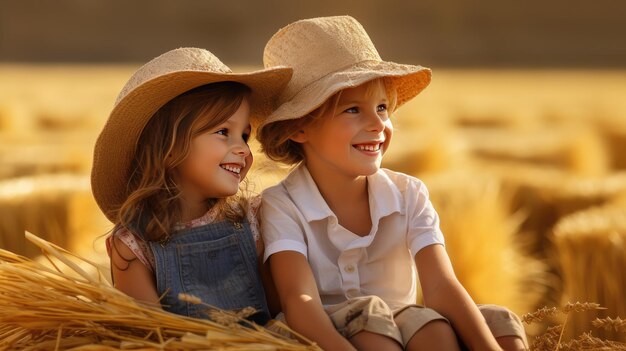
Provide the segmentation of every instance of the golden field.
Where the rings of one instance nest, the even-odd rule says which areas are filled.
[[[417,176],[427,183],[433,202],[439,213],[449,252],[459,278],[477,302],[503,304],[521,315],[543,307],[564,306],[568,301],[598,303],[607,310],[578,308],[583,312],[553,313],[528,327],[530,335],[544,334],[546,326],[567,322],[562,340],[572,340],[590,330],[600,338],[626,342],[625,327],[606,330],[592,326],[593,318],[626,317],[626,98],[626,71],[505,70],[434,70],[431,86],[394,115],[395,136],[383,163],[385,167]],[[102,238],[112,226],[100,213],[89,191],[89,174],[93,144],[120,89],[137,66],[36,66],[0,65],[0,248],[36,259],[41,250],[24,239],[24,229],[103,265],[108,265]],[[288,170],[276,168],[258,152],[250,176],[257,192],[281,179]]]

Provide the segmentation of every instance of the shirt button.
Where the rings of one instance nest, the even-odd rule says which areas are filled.
[[[349,273],[353,273],[355,271],[355,267],[352,265],[348,265],[344,267],[345,272]]]

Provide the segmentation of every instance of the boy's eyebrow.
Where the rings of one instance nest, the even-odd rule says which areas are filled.
[[[337,106],[341,106],[348,105],[357,104],[361,103],[367,99],[362,99],[364,100],[350,100],[345,102],[339,101],[337,104]],[[380,100],[382,102],[388,102],[388,99],[385,97]]]

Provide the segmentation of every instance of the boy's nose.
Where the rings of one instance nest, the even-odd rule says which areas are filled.
[[[376,111],[369,113],[369,115],[368,122],[369,120],[368,129],[369,131],[382,132],[385,128],[385,123],[387,119],[386,116],[383,116],[379,115]]]

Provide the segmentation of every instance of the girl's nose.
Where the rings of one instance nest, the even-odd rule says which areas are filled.
[[[242,140],[237,141],[233,149],[233,153],[246,157],[251,154],[251,151],[248,144],[242,139]]]

